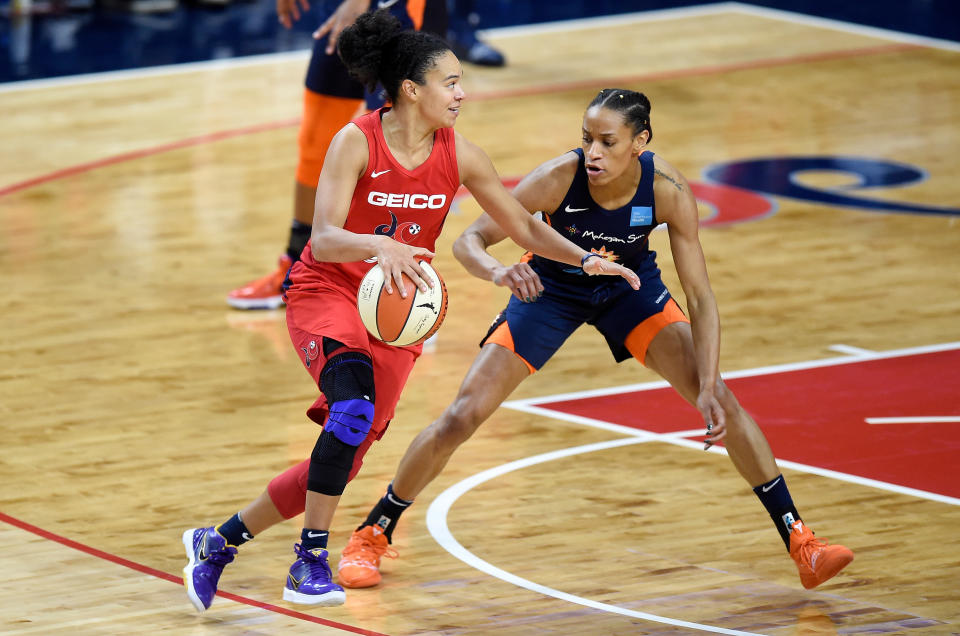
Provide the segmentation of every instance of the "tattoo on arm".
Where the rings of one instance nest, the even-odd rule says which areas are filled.
[[[676,187],[678,191],[683,191],[683,186],[677,180],[666,174],[660,170],[655,168],[655,174],[659,175],[670,182]]]

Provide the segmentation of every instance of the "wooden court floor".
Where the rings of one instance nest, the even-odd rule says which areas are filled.
[[[315,392],[287,340],[283,312],[235,313],[223,303],[226,291],[270,268],[287,238],[304,58],[0,89],[0,298],[4,325],[0,335],[0,634],[276,634],[280,633],[479,634],[893,633],[946,635],[960,633],[960,507],[954,498],[934,499],[786,467],[784,471],[802,515],[821,535],[850,546],[858,555],[847,571],[815,591],[805,591],[761,506],[723,455],[660,442],[616,446],[622,433],[506,408],[498,410],[405,516],[394,542],[401,558],[385,561],[382,586],[350,592],[343,608],[307,609],[282,602],[281,591],[300,523],[294,519],[256,538],[226,570],[214,606],[200,617],[179,586],[183,529],[221,522],[259,493],[273,475],[309,454],[317,431],[303,415]],[[540,162],[578,145],[581,111],[600,87],[643,89],[653,102],[654,148],[696,182],[710,166],[741,159],[822,155],[869,158],[916,166],[925,179],[857,194],[875,199],[960,209],[960,52],[955,48],[729,6],[502,33],[495,40],[511,61],[502,71],[466,67],[467,103],[457,128],[488,151],[504,178],[520,176]],[[834,346],[877,352],[960,341],[960,220],[956,214],[886,213],[772,195],[773,212],[746,222],[704,228],[701,235],[724,326],[721,368],[733,371],[836,357]],[[409,440],[447,406],[490,321],[507,299],[502,290],[465,275],[450,253],[450,244],[479,210],[465,198],[448,220],[435,262],[451,289],[450,311],[433,349],[422,356],[386,438],[370,451],[362,474],[349,486],[334,522],[331,551],[335,554],[385,486]],[[657,380],[635,362],[614,365],[597,333],[581,329],[546,367],[517,390],[516,400]],[[610,442],[610,447],[504,473],[451,498],[449,489],[486,471],[548,452]],[[438,515],[460,547],[497,568],[497,575],[460,560],[430,531]],[[795,176],[812,189],[851,192],[852,175],[820,171]],[[663,232],[653,237],[667,284],[682,299]],[[943,440],[957,440],[958,423],[944,422]],[[516,259],[520,249],[507,245],[497,254]]]

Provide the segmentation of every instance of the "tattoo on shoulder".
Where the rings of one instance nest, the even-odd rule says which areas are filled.
[[[676,187],[678,191],[683,191],[683,185],[675,179],[669,175],[660,170],[655,168],[655,174],[660,176],[672,183]]]

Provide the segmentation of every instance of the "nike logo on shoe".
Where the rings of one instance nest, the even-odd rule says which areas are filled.
[[[767,486],[763,486],[762,489],[763,492],[767,492],[771,490],[778,483],[781,481],[782,477],[778,477],[775,481]]]
[[[371,171],[371,178],[376,178],[386,173],[392,171],[389,169],[381,171]],[[381,4],[381,8],[392,5],[396,0],[392,0],[394,1],[386,5]]]
[[[199,554],[198,556],[200,561],[204,561],[209,557],[210,553],[207,547],[207,537],[205,533],[201,541]]]
[[[570,213],[572,213],[586,211],[590,208],[571,208],[569,204],[565,207],[565,212]]]

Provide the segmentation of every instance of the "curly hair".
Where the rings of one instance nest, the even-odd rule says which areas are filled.
[[[340,34],[337,45],[338,53],[351,75],[371,90],[375,90],[377,83],[381,84],[391,101],[395,102],[402,82],[409,79],[422,86],[425,82],[425,75],[435,64],[437,59],[450,49],[447,43],[435,35],[423,32],[403,30],[399,21],[384,8],[375,12],[362,14],[354,23]]]

